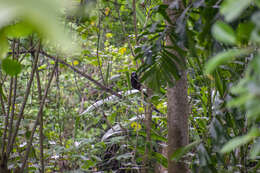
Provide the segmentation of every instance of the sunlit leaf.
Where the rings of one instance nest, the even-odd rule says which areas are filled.
[[[47,68],[47,64],[44,64],[40,66],[39,65],[38,70],[42,70]]]
[[[139,131],[141,129],[141,125],[140,124],[136,122],[132,122],[131,125],[132,128],[134,128],[134,131]]]
[[[73,63],[74,66],[76,66],[80,63],[79,62],[78,60],[74,60]]]
[[[106,33],[106,37],[108,38],[112,38],[113,37],[112,33]]]

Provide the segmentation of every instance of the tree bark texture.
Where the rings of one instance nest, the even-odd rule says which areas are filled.
[[[174,152],[179,148],[184,146],[188,144],[188,119],[189,109],[187,91],[187,74],[185,69],[178,68],[181,75],[181,78],[174,83],[174,87],[168,87],[167,92],[168,103],[167,105],[168,135],[168,146],[167,150],[168,164],[168,173],[188,173],[189,170],[183,159],[179,162],[171,161],[171,157]],[[163,3],[170,4],[176,1],[179,1],[179,7],[184,7],[181,0],[165,0]],[[176,16],[172,16],[173,12],[169,10],[168,12],[173,24],[176,20]],[[166,41],[168,46],[173,45],[168,37]],[[175,52],[173,52],[177,56],[179,55]],[[183,59],[184,63],[187,60]],[[184,58],[186,57],[179,57]]]
[[[170,88],[167,89],[168,107],[167,117],[168,121],[168,172],[171,173],[185,173],[189,172],[187,167],[184,161],[174,162],[176,161],[171,161],[171,157],[174,152],[177,149],[188,144],[188,112],[189,106],[188,108],[187,87],[187,79],[186,74],[184,71],[182,78],[177,81],[176,82],[174,87]]]

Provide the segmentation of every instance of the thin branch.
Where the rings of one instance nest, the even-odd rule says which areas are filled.
[[[4,116],[7,117],[6,111],[5,110],[5,106],[2,94],[0,92],[0,94],[1,108]],[[3,135],[3,140],[2,138],[3,143],[1,151],[2,153],[2,157],[4,154],[5,144],[4,146],[5,142],[4,144],[5,139],[5,135]]]
[[[14,113],[16,100],[17,83],[17,74],[14,79],[14,84],[13,91],[14,89],[12,104],[11,117],[8,129],[9,129],[8,144],[9,147],[11,140],[11,139],[13,128]]]
[[[71,65],[67,63],[63,60],[59,58],[57,58],[57,61],[60,63],[65,65],[71,69],[75,72],[86,78],[92,82],[97,86],[101,88],[103,90],[116,96],[120,98],[122,98],[122,95],[121,95],[109,88],[103,85],[94,79],[90,76],[81,71],[75,67],[74,67]],[[40,52],[40,53],[51,59],[55,60],[56,59],[55,57],[50,55],[43,51]]]
[[[133,5],[133,20],[135,32],[135,39],[137,45],[138,43],[137,44],[138,32],[137,27],[136,12],[136,0],[133,0],[132,7]]]
[[[39,172],[44,173],[44,153],[43,138],[43,114],[41,111],[40,116],[40,155],[41,167],[41,171]],[[39,73],[38,68],[36,71],[36,76],[37,82],[38,94],[39,102],[41,105],[42,96],[41,85]],[[34,56],[33,53],[32,55]]]
[[[3,137],[2,153],[4,153],[6,141],[7,134],[7,130],[9,125],[9,118],[11,103],[12,98],[13,84],[13,78],[12,76],[10,83],[9,93],[8,100],[7,111],[5,115],[5,125]]]
[[[52,72],[48,83],[45,89],[43,98],[42,98],[40,106],[35,123],[34,124],[33,130],[32,130],[29,142],[27,145],[27,147],[25,155],[23,160],[22,165],[20,172],[24,172],[23,171],[27,162],[31,147],[33,139],[34,134],[36,130],[38,124],[45,104],[45,100],[46,100],[51,83],[54,76],[54,74],[58,65],[58,61],[56,59],[55,65]]]
[[[17,91],[17,75],[16,75],[13,80],[14,80],[13,92],[13,96],[12,105],[10,121],[8,129],[9,129],[8,142],[8,146],[10,145],[12,133],[13,131],[13,126],[14,114],[16,101],[17,93],[16,95]],[[15,52],[15,46],[14,44],[13,50],[13,59],[16,60],[14,59],[18,60],[19,58],[20,46],[20,42],[18,38],[17,43],[17,48]],[[16,40],[12,41],[15,43],[16,43]]]
[[[7,152],[8,157],[9,155],[12,150],[16,136],[17,136],[19,128],[21,121],[22,117],[23,119],[23,114],[28,98],[31,88],[32,83],[34,78],[35,70],[36,72],[37,64],[39,55],[40,43],[39,45],[37,55],[34,60],[33,62],[33,66],[30,77],[29,81],[27,85],[26,91],[24,97],[23,102],[18,115],[18,119],[15,128],[16,126],[16,128],[11,138],[11,141],[9,146],[8,147]]]
[[[105,82],[102,70],[102,66],[100,61],[99,52],[100,40],[100,36],[101,24],[101,20],[100,13],[99,11],[99,16],[98,29],[97,33],[98,37],[97,42],[97,47],[96,52],[97,50],[96,54],[98,62],[98,68],[100,72],[101,78],[103,82],[104,85],[105,83]]]

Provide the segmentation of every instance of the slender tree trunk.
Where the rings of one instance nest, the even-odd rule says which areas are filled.
[[[168,102],[168,111],[167,115],[168,121],[168,172],[171,173],[187,173],[188,169],[184,162],[184,161],[177,162],[173,161],[170,159],[175,150],[177,149],[188,144],[188,111],[187,86],[187,80],[186,73],[184,72],[181,79],[177,80],[173,88],[168,88],[167,92]]]
[[[189,169],[183,160],[178,162],[171,161],[171,157],[174,152],[179,148],[184,146],[188,144],[188,117],[189,109],[187,93],[187,72],[183,69],[179,69],[181,77],[178,81],[175,81],[174,87],[168,87],[167,92],[168,104],[167,106],[168,110],[167,114],[168,124],[168,146],[167,150],[168,160],[168,173],[188,173]],[[175,1],[179,1],[179,5],[182,6],[182,1],[178,0],[166,0],[164,1],[166,4],[170,4]],[[176,16],[171,16],[172,12],[168,10],[168,13],[173,23],[176,21]],[[174,44],[168,39],[166,40],[168,45]],[[184,56],[180,58],[185,58]],[[177,54],[176,52],[173,53]]]

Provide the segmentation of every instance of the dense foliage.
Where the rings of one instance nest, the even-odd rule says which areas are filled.
[[[187,73],[190,110],[189,123],[189,136],[190,144],[177,150],[170,158],[176,161],[185,160],[193,172],[260,172],[260,131],[259,124],[260,116],[259,81],[260,57],[258,48],[260,23],[259,18],[260,0],[190,0],[174,1],[168,6],[159,0],[116,0],[112,1],[80,0],[61,1],[43,0],[0,0],[0,58],[1,63],[0,80],[0,142],[1,146],[0,157],[0,171],[25,172],[64,172],[69,171],[86,172],[111,171],[120,172],[139,172],[144,169],[155,173],[161,165],[167,169],[167,158],[165,151],[167,140],[167,87],[174,86],[176,80]],[[139,91],[131,87],[131,73],[136,71],[144,87]],[[154,110],[150,124],[150,134],[147,133],[146,115],[150,107]],[[148,152],[148,160],[143,158]],[[144,167],[144,162],[148,163],[149,167]],[[170,40],[173,45],[166,44]],[[149,95],[147,99],[145,92]]]

